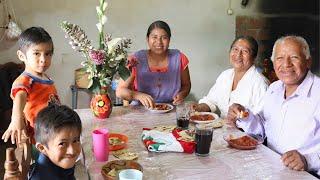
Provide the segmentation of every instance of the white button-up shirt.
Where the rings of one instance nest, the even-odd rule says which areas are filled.
[[[215,83],[207,95],[200,99],[199,103],[203,103],[207,104],[210,108],[212,112],[216,111],[216,105],[221,112],[221,117],[225,118],[227,114],[229,106],[234,103],[238,103],[250,109],[261,109],[262,101],[264,95],[267,90],[269,82],[261,73],[259,73],[255,66],[251,66],[247,71],[239,82],[235,90],[232,92],[232,87],[234,76],[234,68],[226,70],[220,74]]]
[[[237,125],[249,133],[260,134],[267,138],[268,147],[281,154],[291,150],[297,150],[306,157],[308,164],[308,170],[317,172],[320,176],[320,96],[320,78],[316,76],[309,71],[306,77],[293,94],[285,99],[284,97],[285,89],[283,82],[277,81],[271,84],[265,96],[263,108],[259,112],[255,114],[251,112],[248,118],[237,121]]]

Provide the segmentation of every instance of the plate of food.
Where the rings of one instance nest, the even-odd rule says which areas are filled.
[[[250,150],[255,149],[258,145],[263,143],[263,139],[261,136],[255,135],[243,135],[245,134],[240,135],[228,134],[230,135],[226,135],[223,137],[224,139],[229,145],[230,146],[236,149],[245,150]]]
[[[113,151],[112,153],[114,157],[115,157],[122,160],[137,160],[138,158],[138,154],[133,152],[129,152],[127,149],[123,149],[121,150]]]
[[[156,103],[154,108],[148,108],[149,111],[153,113],[165,113],[171,111],[173,109],[173,105],[165,103]]]
[[[209,112],[195,112],[191,114],[190,115],[190,121],[196,123],[210,123],[215,122],[213,121],[219,119],[219,116],[217,114]]]
[[[118,175],[121,170],[128,169],[136,169],[141,171],[142,173],[143,169],[142,166],[138,163],[134,161],[122,160],[112,160],[114,161],[110,161],[101,167],[101,173],[104,178],[105,179],[109,180],[113,180],[118,179]]]
[[[128,137],[126,135],[115,133],[110,133],[109,136],[109,150],[113,151],[122,149],[126,147],[128,141]]]

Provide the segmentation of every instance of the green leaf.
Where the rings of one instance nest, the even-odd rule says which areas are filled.
[[[89,89],[90,91],[96,94],[100,93],[100,88],[101,90],[100,86],[99,79],[98,81],[95,77],[92,82],[93,82],[90,88]]]
[[[118,70],[119,74],[119,75],[123,80],[127,80],[130,76],[131,73],[130,72],[124,65],[120,65]]]

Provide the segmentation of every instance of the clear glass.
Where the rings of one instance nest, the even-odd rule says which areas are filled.
[[[176,115],[177,123],[177,127],[181,129],[188,129],[189,125],[189,120],[190,114],[189,116],[190,111],[190,107],[189,109],[188,106],[184,103],[177,105],[176,108]]]
[[[199,156],[208,156],[210,152],[210,148],[212,140],[213,129],[212,126],[211,126],[204,124],[197,124],[195,129],[196,137],[195,135],[196,147],[195,154]]]

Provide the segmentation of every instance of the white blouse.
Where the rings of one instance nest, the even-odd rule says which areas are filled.
[[[210,108],[212,112],[216,112],[217,108],[221,111],[221,118],[226,118],[229,106],[235,103],[241,104],[247,108],[252,109],[254,113],[259,110],[262,105],[262,99],[269,85],[269,81],[260,73],[258,71],[255,66],[251,66],[247,71],[239,82],[235,90],[231,91],[234,77],[234,68],[226,70],[220,74],[216,81],[216,82],[210,90],[208,94],[198,101],[199,103],[203,103],[207,104]]]

